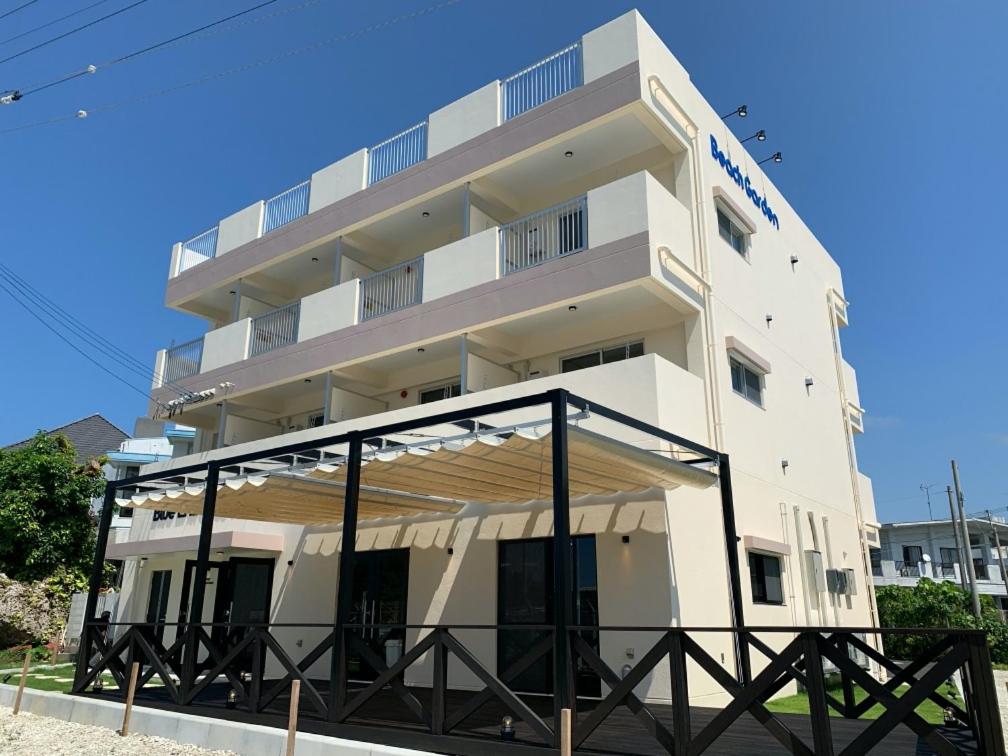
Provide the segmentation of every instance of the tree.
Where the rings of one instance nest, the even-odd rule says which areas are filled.
[[[104,489],[103,460],[92,460],[82,466],[76,464],[73,445],[62,435],[50,436],[40,431],[31,441],[19,448],[0,451],[0,570],[11,578],[22,581],[40,580],[62,573],[77,575],[86,574],[95,549],[95,525],[90,502]]]
[[[875,588],[881,627],[926,628],[971,628],[987,630],[992,659],[996,662],[1008,662],[1008,629],[990,596],[981,596],[981,618],[973,616],[970,593],[948,581],[937,582],[922,577],[915,586],[882,586]],[[883,634],[883,644],[887,654],[893,658],[911,659],[936,641],[938,636]]]

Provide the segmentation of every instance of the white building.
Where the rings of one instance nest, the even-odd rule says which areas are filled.
[[[876,586],[892,585],[913,586],[923,577],[938,581],[953,582],[968,588],[968,566],[964,574],[959,550],[962,540],[961,524],[957,520],[954,531],[951,520],[883,523],[879,532],[879,547],[870,549],[873,579]],[[990,595],[999,609],[1008,610],[1008,595],[1002,570],[1002,562],[1008,559],[1008,525],[1001,519],[988,520],[966,517],[969,536],[969,557],[973,563],[978,591],[981,595]],[[1001,548],[1000,556],[997,548],[999,544]]]
[[[719,115],[640,15],[632,11],[594,30],[538,64],[444,105],[404,132],[324,167],[289,191],[241,209],[172,251],[166,300],[172,308],[207,318],[206,335],[158,354],[155,399],[197,430],[197,453],[142,468],[170,479],[175,469],[561,388],[588,400],[579,425],[652,453],[667,452],[668,445],[590,412],[594,401],[731,456],[744,616],[751,626],[875,625],[868,547],[878,543],[870,481],[858,471],[853,438],[863,427],[854,369],[843,359],[840,334],[848,319],[840,268],[763,171],[764,144],[748,137],[760,124]],[[414,646],[422,632],[382,630],[383,624],[551,623],[551,502],[467,505],[439,514],[405,508],[360,518],[352,602],[375,653],[389,660]],[[724,530],[717,489],[685,487],[570,500],[579,618],[585,624],[730,627],[732,620]],[[212,560],[203,620],[332,623],[342,538],[339,522],[280,523],[218,518],[209,547]],[[174,618],[189,611],[201,517],[163,514],[189,500],[190,473],[173,477],[175,490],[138,503],[128,540],[109,545],[108,558],[129,559],[120,622],[169,621],[157,631],[166,645],[175,637]],[[479,663],[499,672],[535,637],[462,631]],[[648,651],[650,635],[628,631],[601,637],[598,654],[616,671]],[[278,628],[284,648],[308,650],[325,635],[324,629]],[[667,673],[642,681],[639,695],[658,702],[671,696]],[[710,636],[704,646],[731,671],[734,651],[730,636]],[[723,698],[721,687],[696,675],[688,683],[697,703]],[[482,687],[468,670],[449,665],[449,685],[464,690]],[[406,684],[430,684],[430,660],[406,671]],[[548,407],[504,419],[498,425],[549,418]],[[235,489],[261,468],[238,465],[230,472]],[[523,683],[530,689],[548,687],[549,669]],[[368,678],[368,662],[356,657],[348,674]]]

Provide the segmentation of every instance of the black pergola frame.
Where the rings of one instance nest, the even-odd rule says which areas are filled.
[[[425,416],[246,453],[107,483],[98,529],[97,543],[78,655],[74,692],[82,692],[87,676],[92,641],[91,637],[117,490],[157,481],[185,482],[186,476],[205,472],[205,488],[189,617],[202,617],[219,478],[222,470],[229,471],[247,462],[299,455],[306,456],[329,445],[347,444],[349,448],[339,569],[329,703],[330,720],[339,721],[347,702],[347,655],[352,581],[341,578],[354,572],[361,463],[365,441],[434,425],[456,423],[474,418],[544,405],[550,405],[553,492],[554,592],[557,597],[554,621],[554,721],[559,721],[561,708],[575,709],[573,650],[570,631],[574,626],[568,466],[568,407],[574,407],[647,434],[696,454],[689,464],[709,464],[717,466],[728,567],[732,625],[735,650],[735,678],[743,687],[751,681],[751,663],[744,621],[738,547],[728,455],[625,414],[557,388],[530,395]],[[188,623],[182,630],[182,671],[179,689],[184,700],[197,684],[198,623]]]

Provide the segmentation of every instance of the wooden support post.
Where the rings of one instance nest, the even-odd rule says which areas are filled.
[[[572,756],[572,711],[569,707],[561,709],[560,728],[560,752],[561,756]]]
[[[25,654],[21,675],[13,709],[13,715],[19,714],[28,671],[30,664],[30,652]]]
[[[301,681],[297,679],[292,681],[287,740],[286,745],[286,756],[294,756],[295,749]]]
[[[120,736],[124,737],[128,735],[129,731],[129,724],[133,707],[133,703],[139,672],[139,662],[133,662],[131,666],[130,677],[127,692],[122,727],[119,732]]]

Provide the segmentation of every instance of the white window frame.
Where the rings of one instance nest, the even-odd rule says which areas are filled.
[[[574,370],[564,371],[564,363],[567,361],[585,357],[595,354],[599,354],[599,364],[590,367],[599,367],[605,364],[612,364],[602,362],[602,353],[613,349],[624,348],[627,355],[631,346],[635,346],[639,344],[641,348],[641,356],[646,355],[645,346],[645,340],[642,338],[634,338],[621,343],[619,342],[600,346],[564,355],[559,358],[558,369],[558,373],[562,374],[588,368],[578,368]],[[615,360],[614,362],[626,361],[633,358],[626,356],[621,360]]]
[[[751,232],[732,210],[720,202],[715,202],[718,236],[744,259],[749,260],[749,256],[751,244]],[[742,249],[738,249],[732,239],[726,239],[722,232],[721,221],[722,214],[728,220],[732,237],[736,236],[740,237]]]
[[[729,375],[733,393],[745,399],[756,406],[765,409],[765,391],[766,387],[765,382],[766,373],[749,361],[745,359],[736,352],[732,351],[728,352],[729,362]],[[737,363],[743,370],[748,371],[756,376],[759,381],[759,396],[758,401],[749,396],[745,391],[741,391],[736,388],[733,375],[734,367]],[[745,381],[745,376],[743,372],[743,387],[748,385]]]

